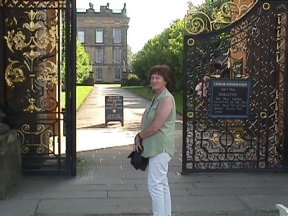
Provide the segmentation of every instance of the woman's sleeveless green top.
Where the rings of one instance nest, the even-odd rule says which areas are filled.
[[[141,126],[143,130],[148,127],[152,122],[154,120],[159,103],[166,97],[171,97],[173,100],[173,107],[169,117],[167,119],[160,130],[158,132],[151,136],[143,139],[143,144],[144,150],[142,156],[147,158],[152,157],[158,154],[165,152],[169,153],[172,157],[174,155],[175,147],[175,139],[174,134],[175,130],[176,110],[174,98],[172,94],[166,89],[153,99],[148,106],[145,111],[142,118],[142,124]]]

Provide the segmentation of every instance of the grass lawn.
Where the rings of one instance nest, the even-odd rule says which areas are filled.
[[[76,109],[80,108],[80,107],[92,90],[93,90],[94,86],[77,86],[76,89]]]
[[[148,87],[140,86],[124,86],[126,87],[122,87],[122,88],[127,90],[133,93],[143,97],[151,100],[154,94],[152,90]],[[182,114],[183,114],[183,95],[180,93],[174,92],[173,95],[175,99],[176,107],[176,109],[177,113]]]
[[[85,100],[85,99],[90,93],[93,89],[95,87],[91,86],[77,86],[76,89],[76,109],[78,110],[82,104]],[[65,107],[65,92],[61,92],[61,107]]]

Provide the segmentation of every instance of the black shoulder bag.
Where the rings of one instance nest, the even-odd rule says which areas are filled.
[[[149,158],[146,158],[142,156],[143,149],[142,140],[140,137],[140,142],[142,149],[137,152],[136,150],[131,152],[128,157],[129,158],[131,158],[131,161],[130,162],[133,167],[137,170],[140,169],[140,170],[145,171],[149,161]]]

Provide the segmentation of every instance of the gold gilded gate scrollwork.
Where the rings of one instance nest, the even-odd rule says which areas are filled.
[[[27,8],[65,8],[66,6],[66,0],[46,0],[20,0],[22,1],[16,0],[0,0],[0,5],[4,3],[6,7],[10,7]]]
[[[77,22],[70,19],[70,12],[76,10],[76,5],[74,1],[66,7],[67,0],[0,0],[1,12],[3,25],[1,33],[4,40],[2,44],[3,61],[1,61],[2,70],[4,97],[3,102],[6,110],[7,120],[12,128],[17,130],[17,135],[20,141],[22,157],[22,167],[23,173],[36,172],[66,172],[68,168],[67,158],[71,156],[65,153],[70,146],[66,145],[66,140],[63,135],[64,126],[63,125],[64,117],[61,108],[69,106],[65,102],[64,97],[62,102],[62,96],[66,94],[60,86],[65,83],[65,75],[68,70],[65,66],[66,59],[71,59],[71,52],[65,52],[66,46],[70,46],[70,39],[74,34],[72,30]],[[76,49],[73,42],[72,48]]]
[[[183,119],[184,131],[184,156],[183,165],[185,172],[199,170],[209,170],[278,169],[287,168],[287,158],[285,128],[287,111],[287,81],[285,73],[287,69],[287,39],[288,1],[271,1],[235,0],[226,3],[209,16],[205,13],[205,7],[195,7],[191,4],[185,19],[185,26],[188,33],[184,41],[185,49],[185,67],[186,82],[184,95],[187,99],[185,104],[187,112]],[[234,80],[251,80],[251,93],[250,100],[245,102],[248,106],[249,112],[246,118],[231,118],[225,110],[220,118],[211,118],[211,109],[219,107],[214,102],[216,90],[213,85],[209,105],[203,106],[203,98],[196,97],[195,85],[202,81],[205,75],[211,76],[213,80],[222,79],[227,83]],[[243,5],[236,7],[236,2],[246,2],[247,6]],[[226,90],[222,89],[224,95]]]
[[[228,1],[222,4],[218,10],[213,11],[211,15],[199,10],[190,0],[189,2],[188,11],[184,18],[185,28],[188,33],[192,35],[196,35],[201,33],[214,31],[224,27],[229,24],[241,18],[256,2],[248,4],[247,5],[238,3],[235,1]]]
[[[37,107],[36,102],[38,97],[36,83],[43,85],[44,83],[44,88],[51,89],[55,85],[57,85],[58,78],[57,57],[57,19],[57,10],[53,11],[55,14],[54,20],[47,24],[47,15],[45,12],[38,10],[36,11],[31,9],[31,10],[24,13],[26,20],[24,23],[17,20],[17,16],[10,19],[5,20],[7,26],[15,26],[14,30],[7,31],[7,35],[4,37],[6,40],[8,49],[13,53],[22,54],[22,59],[12,59],[12,57],[8,59],[8,65],[5,71],[5,79],[8,87],[12,89],[18,84],[28,81],[30,82],[27,92],[28,107],[23,110],[32,113],[43,110],[43,107]],[[52,60],[48,60],[48,58],[53,56]]]

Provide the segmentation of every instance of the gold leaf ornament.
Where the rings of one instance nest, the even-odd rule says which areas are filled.
[[[40,56],[40,53],[38,52],[33,51],[35,50],[30,50],[30,52],[26,52],[22,55],[25,57],[31,60],[32,61],[36,58]]]
[[[19,67],[14,67],[16,63],[21,63],[17,61],[11,61],[9,58],[10,63],[7,67],[5,71],[5,79],[8,87],[14,88],[16,83],[24,82],[25,80],[25,78],[23,70]]]
[[[38,31],[36,30],[41,29],[42,26],[39,23],[35,22],[36,17],[39,13],[38,12],[34,12],[33,10],[28,11],[30,12],[25,12],[27,13],[30,20],[30,22],[29,23],[25,23],[23,24],[23,28],[29,29],[28,30],[33,32],[34,31]]]
[[[28,100],[30,104],[26,109],[23,110],[30,113],[38,112],[41,111],[41,108],[39,108],[35,105],[35,101],[36,102],[34,98],[31,98]]]
[[[30,44],[25,42],[26,38],[22,31],[15,32],[14,30],[7,32],[7,36],[3,37],[6,39],[7,45],[10,51],[14,53],[14,47],[15,49],[16,50],[22,50],[22,49],[27,47]]]
[[[185,28],[188,33],[192,35],[195,35],[206,32],[209,32],[220,29],[239,19],[249,10],[250,10],[257,1],[254,2],[247,5],[236,4],[234,1],[229,1],[224,3],[216,10],[215,10],[209,15],[202,11],[196,7],[189,1],[189,9],[186,14],[184,20],[185,24]]]

